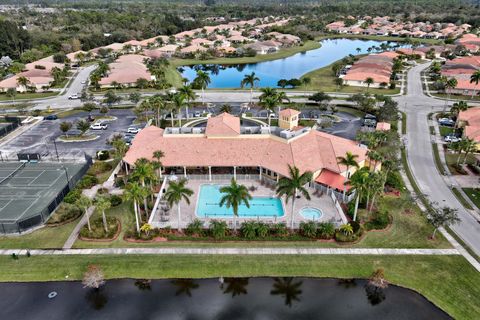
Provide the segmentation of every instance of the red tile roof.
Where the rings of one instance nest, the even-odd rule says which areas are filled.
[[[315,182],[325,185],[327,185],[341,191],[344,190],[345,177],[337,173],[327,170],[322,170],[321,174],[315,179]],[[347,184],[345,189],[350,190],[351,186]]]

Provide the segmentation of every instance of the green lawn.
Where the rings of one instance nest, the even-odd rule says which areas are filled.
[[[16,101],[43,98],[49,97],[53,96],[58,95],[58,92],[46,92],[42,93],[38,92],[40,93],[17,93],[14,100]],[[12,101],[11,97],[6,96],[6,94],[0,94],[0,101]]]
[[[445,175],[445,170],[443,164],[442,164],[438,148],[438,144],[436,143],[432,143],[432,148],[434,156],[435,166],[436,164],[437,169],[441,175]]]
[[[467,102],[468,103],[470,101],[480,101],[480,95],[474,96],[473,99],[471,95],[466,96],[464,95],[454,95],[452,94],[449,98],[448,94],[440,93],[432,93],[432,96],[440,98],[456,100],[462,100]]]
[[[473,210],[472,206],[470,204],[464,197],[460,191],[456,188],[452,188],[452,191],[455,196],[457,199],[466,209]],[[480,193],[479,196],[479,201],[480,199]]]
[[[450,127],[443,126],[439,126],[440,135],[443,137],[444,137],[452,133],[454,133],[454,128]]]
[[[83,256],[69,255],[71,256],[43,256],[21,257],[17,261],[7,256],[0,257],[0,264],[3,268],[0,274],[0,281],[35,281],[64,280],[67,275],[69,280],[81,279],[89,263],[99,265],[107,278],[206,278],[213,277],[292,276],[351,278],[368,278],[376,268],[384,268],[387,281],[392,283],[416,290],[456,319],[475,319],[480,317],[480,305],[477,300],[480,295],[480,276],[462,256],[290,256],[243,256],[225,255],[221,256],[203,255],[147,255],[139,256],[135,255]]]
[[[40,229],[24,235],[18,236],[0,236],[0,249],[51,249],[62,248],[62,247],[78,222],[78,219],[62,226],[54,227],[50,227],[46,226]]]
[[[463,174],[456,169],[456,164],[459,157],[460,157],[460,159],[459,163],[462,164],[464,160],[464,154],[459,155],[458,153],[454,153],[446,152],[445,155],[446,162],[449,169],[452,174]],[[467,164],[471,164],[475,163],[476,159],[475,159],[474,155],[470,154],[467,156],[467,160],[466,162]]]
[[[293,55],[297,53],[319,48],[320,46],[319,41],[306,41],[303,46],[296,46],[288,48],[284,48],[275,53],[262,55],[257,55],[253,57],[227,58],[229,57],[221,58],[217,58],[205,60],[191,59],[182,59],[176,58],[171,60],[171,63],[176,66],[196,65],[201,64],[220,64],[224,65],[235,64],[240,64],[255,63],[264,61],[268,61],[285,58]]]
[[[303,75],[301,78],[307,77],[311,78],[311,83],[309,86],[309,90],[312,90],[328,92],[349,93],[363,93],[368,91],[366,87],[348,86],[343,86],[339,88],[334,82],[335,77],[332,73],[331,69],[332,65],[327,66],[319,69],[314,70]],[[392,89],[386,89],[370,88],[368,92],[374,94],[396,94],[400,92],[400,88]]]
[[[348,246],[352,247],[397,248],[451,248],[451,245],[440,233],[435,240],[429,239],[433,231],[433,229],[417,206],[413,206],[398,198],[387,196],[381,202],[381,206],[390,212],[393,218],[393,224],[388,230],[382,231],[372,231],[367,233],[358,243],[347,245],[342,245],[332,242],[308,241],[227,241],[220,242],[208,241],[176,241],[141,243],[133,243],[124,241],[123,236],[126,229],[134,224],[134,220],[133,210],[130,202],[123,203],[116,208],[112,208],[107,211],[107,215],[115,217],[121,221],[122,225],[122,230],[120,235],[116,240],[109,242],[92,242],[77,240],[74,245],[75,248],[116,247],[343,247]],[[404,213],[406,208],[410,209],[408,214]],[[364,211],[361,211],[360,216],[365,215]]]
[[[463,190],[479,210],[480,208],[480,189],[476,188],[463,188]]]

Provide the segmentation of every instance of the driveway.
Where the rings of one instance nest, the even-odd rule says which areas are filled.
[[[56,120],[42,120],[39,124],[0,147],[3,156],[11,157],[15,157],[17,152],[38,152],[48,159],[55,160],[56,156],[55,144],[53,143],[62,133],[59,128],[59,124],[64,121],[68,121],[74,123],[81,119],[85,119],[88,115],[88,112],[82,112],[71,116]],[[96,151],[111,148],[106,141],[116,134],[123,133],[131,125],[136,117],[131,110],[110,110],[109,115],[114,116],[118,119],[109,123],[108,129],[94,131],[94,133],[99,136],[96,140],[87,142],[66,142],[56,141],[56,147],[60,158],[65,157],[70,158],[82,157],[84,153],[94,156]],[[93,116],[98,115],[98,111],[92,113]],[[75,131],[75,126],[74,124],[71,131]]]

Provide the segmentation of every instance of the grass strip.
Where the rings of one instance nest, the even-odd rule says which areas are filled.
[[[404,136],[407,132],[407,116],[405,112],[401,112],[402,116],[402,133]]]
[[[434,157],[436,167],[440,174],[445,175],[446,173],[440,157],[437,143],[432,143],[432,149]]]
[[[470,204],[463,196],[461,192],[456,188],[452,188],[452,191],[453,193],[456,197],[459,202],[466,208],[470,210],[474,210],[473,208]]]
[[[480,278],[474,268],[461,256],[368,256],[341,255],[321,256],[275,255],[269,256],[255,255],[81,255],[71,255],[67,256],[22,256],[15,260],[8,256],[0,257],[1,274],[0,281],[37,281],[66,280],[67,274],[69,280],[80,280],[89,264],[99,265],[108,279],[125,278],[145,278],[149,279],[166,278],[206,278],[221,277],[292,276],[346,278],[368,278],[377,268],[383,268],[387,279],[390,283],[414,289],[456,319],[480,319],[480,306],[476,298],[480,296]]]

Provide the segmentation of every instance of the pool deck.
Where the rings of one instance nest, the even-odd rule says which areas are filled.
[[[340,215],[330,196],[324,195],[320,196],[314,195],[314,189],[310,189],[311,200],[309,201],[302,197],[298,198],[295,202],[295,225],[297,228],[301,221],[309,221],[301,216],[300,210],[305,207],[311,207],[319,209],[324,213],[318,222],[332,222],[338,225],[342,223]],[[216,184],[227,185],[231,182],[227,180],[214,181],[198,180],[189,180],[187,187],[193,190],[194,194],[190,198],[190,206],[184,201],[180,202],[181,216],[181,221],[180,226],[183,228],[196,219],[201,219],[207,227],[211,218],[196,217],[196,211],[199,193],[201,185],[208,184]],[[283,217],[275,218],[270,217],[266,218],[259,217],[255,218],[244,218],[240,217],[236,218],[236,223],[239,228],[244,221],[258,220],[268,223],[284,222],[290,227],[292,203],[291,198],[287,204],[283,198],[282,202],[285,214]],[[253,197],[276,197],[275,189],[261,184],[258,180],[241,180],[237,182],[248,187],[255,186],[257,190],[250,192]],[[177,207],[175,206],[169,210],[168,221],[163,220],[159,209],[156,211],[152,221],[153,227],[165,227],[169,226],[175,229],[178,225],[177,212]],[[219,218],[216,219],[227,221],[229,227],[233,227],[233,218]]]

